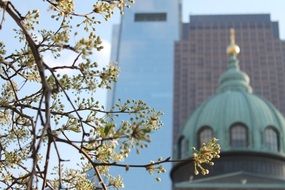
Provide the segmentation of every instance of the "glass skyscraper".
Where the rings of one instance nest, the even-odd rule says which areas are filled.
[[[145,101],[147,104],[164,113],[163,118],[164,127],[152,136],[152,141],[148,149],[142,150],[142,154],[138,156],[132,155],[128,162],[135,163],[143,163],[155,160],[161,156],[166,157],[171,156],[172,136],[171,137],[172,126],[173,74],[174,46],[174,42],[179,39],[180,17],[180,0],[138,0],[131,8],[126,10],[125,14],[122,18],[120,25],[114,26],[113,33],[111,60],[118,62],[120,69],[120,73],[118,81],[108,95],[108,106],[112,106],[117,99],[121,99],[123,101],[127,99],[139,99]],[[144,169],[132,169],[124,174],[125,188],[127,190],[133,189],[140,190],[151,190],[160,189],[167,190],[171,188],[169,177],[169,173],[160,175],[163,181],[159,183],[155,182],[155,176],[149,176]],[[124,173],[124,169],[120,173]]]

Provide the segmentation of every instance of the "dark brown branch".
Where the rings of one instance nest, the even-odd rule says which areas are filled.
[[[50,127],[50,102],[51,90],[47,82],[45,75],[45,70],[44,66],[43,61],[38,50],[38,46],[37,46],[28,32],[22,23],[23,18],[21,15],[13,5],[11,2],[4,2],[1,0],[0,2],[0,6],[7,11],[7,12],[21,29],[31,50],[36,63],[41,80],[43,91],[43,92],[45,99],[45,119],[44,128],[42,132],[42,137],[39,142],[36,150],[38,150],[42,141],[43,136]],[[42,187],[43,190],[47,182],[45,180],[46,176],[44,176],[44,182]],[[33,168],[36,164],[36,160],[32,160],[34,161],[33,166]],[[32,178],[33,174],[32,173],[31,180],[32,182],[33,176]],[[28,188],[32,189],[32,185]],[[35,155],[38,153],[36,152],[33,154]]]
[[[5,15],[6,7],[4,7],[3,10],[2,17],[0,23],[0,30],[1,30],[5,19]]]
[[[73,147],[79,151],[92,165],[98,178],[99,182],[102,186],[103,190],[107,190],[107,187],[103,180],[99,171],[97,168],[97,166],[87,153],[85,152],[80,148],[72,143],[70,143],[70,141],[62,139],[60,139],[56,137],[55,136],[55,141],[64,143],[69,145]]]
[[[50,135],[49,134],[47,149],[45,160],[44,169],[43,181],[42,190],[44,190],[46,186],[47,180],[47,176],[49,164],[50,162],[49,163],[50,153],[52,140],[52,136]],[[49,129],[48,131],[50,131]]]
[[[84,155],[84,156],[92,165],[95,170],[96,174],[97,173],[96,168],[99,166],[110,166],[123,167],[128,169],[131,168],[144,168],[146,169],[152,166],[159,165],[165,163],[170,163],[168,162],[177,163],[188,161],[193,161],[193,158],[186,159],[182,160],[172,160],[171,157],[169,157],[165,159],[150,163],[146,164],[122,164],[114,162],[110,163],[102,163],[94,162],[87,153],[86,153],[81,149],[72,143],[68,140],[61,139],[57,137],[56,136],[56,141],[65,143],[77,149],[80,153]],[[99,180],[100,182],[100,179]]]
[[[132,114],[140,112],[138,111],[143,111],[145,110],[133,111],[122,111],[118,110],[114,111],[107,111],[98,109],[94,109],[91,107],[89,108],[77,108],[79,109],[74,108],[74,110],[69,111],[65,112],[61,112],[53,111],[51,109],[51,114],[56,115],[68,116],[68,115],[76,112],[87,111],[91,111],[98,112],[106,114]],[[16,103],[15,106],[23,107],[32,109],[37,110],[39,110],[45,112],[46,110],[42,108],[38,108],[33,106],[20,103]]]
[[[52,138],[54,147],[55,147],[56,152],[58,160],[58,168],[59,184],[59,189],[62,189],[62,175],[61,162],[66,161],[68,160],[63,160],[60,155],[60,153],[58,149],[57,145],[54,139],[55,138]]]
[[[75,65],[79,58],[82,54],[83,53],[79,53],[75,59],[72,65],[72,66],[76,66]]]

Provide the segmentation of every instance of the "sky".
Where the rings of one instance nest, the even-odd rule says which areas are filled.
[[[267,13],[271,14],[271,20],[279,22],[279,26],[281,39],[285,40],[285,13],[284,9],[285,5],[285,0],[239,0],[235,1],[223,0],[183,0],[183,8],[182,17],[184,22],[187,22],[190,14],[194,15],[201,14],[247,14]],[[111,50],[111,42],[112,26],[119,23],[120,19],[119,15],[117,13],[108,23],[104,23],[97,28],[97,32],[103,39],[105,46],[101,54],[97,54],[99,63],[103,65],[108,64]],[[135,181],[125,184],[127,190],[131,190],[127,187],[132,187],[139,186],[144,184],[146,178],[150,178],[146,172],[145,176]],[[161,183],[161,190],[170,190],[169,181],[170,180],[168,176],[166,176],[170,174],[164,174],[163,180]],[[22,4],[24,6],[21,8],[28,8],[35,5],[35,0],[25,0],[25,4],[23,0],[15,0],[18,4]],[[9,35],[8,30],[2,30],[0,33],[0,40],[2,40]],[[105,100],[105,93],[104,91],[97,95],[99,99],[104,102]],[[61,60],[57,60],[52,63],[56,64],[60,62],[69,61],[64,58]],[[154,141],[159,140],[159,135],[153,140]],[[149,0],[136,0],[139,1],[151,1]],[[87,0],[82,0],[85,1],[91,2],[93,1]],[[83,6],[81,3],[77,6]],[[150,190],[155,190],[153,189],[147,189]],[[52,61],[53,61],[51,57],[50,59]],[[49,57],[45,58],[49,59]]]

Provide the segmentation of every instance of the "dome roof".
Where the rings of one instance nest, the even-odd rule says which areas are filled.
[[[253,94],[249,82],[249,77],[244,72],[240,71],[238,61],[235,55],[229,57],[228,69],[220,76],[219,85],[216,94],[200,105],[188,120],[183,128],[182,135],[189,142],[188,155],[192,155],[192,146],[199,146],[199,131],[205,127],[209,127],[212,129],[214,137],[218,138],[221,145],[222,151],[231,151],[240,150],[264,152],[285,155],[285,143],[284,139],[285,131],[285,119],[277,109],[269,102]],[[246,147],[240,148],[231,146],[231,127],[235,125],[236,124],[245,126],[247,130],[247,136],[248,142]],[[278,149],[274,150],[267,147],[265,137],[265,130],[270,127],[276,132],[278,140]]]
[[[252,89],[249,84],[250,79],[249,78],[247,74],[241,71],[240,72],[238,61],[235,57],[236,56],[233,56],[229,58],[228,69],[222,74],[219,80],[219,84],[218,91],[223,92],[223,91],[232,90],[236,90],[245,91],[251,93],[252,93]]]

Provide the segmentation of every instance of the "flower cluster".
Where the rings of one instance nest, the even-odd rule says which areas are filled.
[[[112,175],[110,168],[114,166],[125,167],[127,171],[131,166],[124,162],[132,151],[140,152],[142,148],[146,148],[151,141],[151,134],[162,127],[160,118],[162,114],[150,107],[144,102],[140,100],[120,100],[111,108],[106,109],[98,100],[98,89],[109,89],[117,79],[119,72],[118,64],[111,64],[105,67],[99,67],[94,52],[102,50],[103,46],[101,38],[97,33],[96,27],[101,23],[102,15],[107,21],[116,9],[123,13],[125,8],[131,4],[134,0],[97,0],[89,4],[87,11],[77,9],[75,5],[83,2],[74,0],[47,0],[42,2],[48,12],[42,14],[37,10],[26,11],[23,15],[24,9],[17,9],[16,2],[0,0],[0,6],[9,17],[16,23],[18,28],[14,29],[16,47],[5,49],[4,42],[0,42],[0,80],[1,85],[0,96],[0,167],[1,187],[11,189],[103,189],[112,188],[119,189],[124,187],[122,177]],[[202,164],[209,164],[213,158],[217,157],[219,150],[215,139],[208,144],[203,145],[200,151],[196,151],[194,156],[197,169],[202,169],[202,173],[207,173]],[[160,164],[169,160],[160,160],[139,166],[144,168],[151,174],[164,174],[165,170]],[[53,23],[45,26],[39,23],[40,17],[48,15]],[[67,54],[71,56],[57,64],[47,58],[50,56],[56,59],[62,58]],[[77,156],[66,155],[62,147],[72,149]],[[79,168],[70,168],[68,163],[74,160]],[[157,181],[161,180],[157,177]]]
[[[215,158],[219,158],[220,157],[219,153],[220,154],[221,147],[220,146],[217,142],[218,140],[215,138],[212,139],[206,143],[203,143],[199,151],[194,148],[193,158],[194,162],[194,171],[197,176],[201,171],[202,175],[205,175],[209,173],[209,172],[210,171],[203,166],[207,164],[211,166],[215,164],[214,163],[212,160]]]

